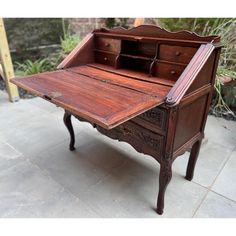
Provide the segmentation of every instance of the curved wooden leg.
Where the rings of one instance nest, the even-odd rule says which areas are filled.
[[[71,114],[65,111],[63,119],[64,123],[68,130],[70,135],[70,141],[69,148],[71,151],[75,150],[74,146],[75,140],[74,132],[71,120]]]
[[[160,167],[159,182],[159,191],[157,203],[157,210],[156,210],[159,215],[163,214],[164,205],[164,201],[165,193],[167,186],[169,183],[172,177],[172,163],[168,161],[167,161],[163,163],[162,162]]]
[[[189,159],[186,173],[186,177],[185,178],[190,181],[192,180],[194,173],[194,171],[196,163],[199,153],[201,145],[201,140],[198,141],[193,145],[191,150]]]

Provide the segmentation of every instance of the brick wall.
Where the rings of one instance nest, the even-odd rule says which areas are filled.
[[[83,38],[89,33],[95,29],[98,28],[105,27],[105,20],[101,18],[69,18],[67,20],[69,24],[70,29],[75,32],[79,32],[81,36],[81,38]]]

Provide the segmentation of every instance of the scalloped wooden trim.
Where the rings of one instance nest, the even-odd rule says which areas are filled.
[[[122,27],[116,27],[112,29],[104,28],[102,28],[93,32],[97,32],[112,33],[118,34],[133,35],[150,37],[167,38],[198,41],[209,42],[213,43],[214,42],[218,42],[220,41],[220,37],[215,35],[209,36],[201,36],[193,32],[192,32],[185,30],[175,32],[171,32],[163,28],[159,27],[155,25],[151,25],[145,24],[146,25],[142,25],[128,29],[126,29]]]

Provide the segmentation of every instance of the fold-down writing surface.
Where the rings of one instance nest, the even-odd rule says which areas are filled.
[[[159,85],[157,81],[149,81],[141,80],[137,78],[132,78],[126,75],[116,74],[108,70],[108,71],[85,65],[86,66],[83,66],[73,67],[66,70],[95,79],[108,83],[113,84],[127,88],[134,90],[136,90],[150,95],[160,97],[165,97],[172,87],[167,85],[160,84]]]
[[[141,91],[139,91],[102,81],[97,79],[72,72],[63,70],[57,70],[59,71],[48,72],[12,80],[12,82],[38,96],[42,97],[59,106],[89,121],[97,124],[105,128],[110,129],[162,103],[168,91],[168,89],[163,95],[163,93],[159,96],[152,96]]]

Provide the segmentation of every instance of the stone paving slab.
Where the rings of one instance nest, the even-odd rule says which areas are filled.
[[[235,218],[236,216],[236,202],[232,201],[229,199],[223,197],[213,192],[209,192],[206,198],[203,202],[200,207],[196,213],[194,217],[197,218]]]
[[[190,182],[184,179],[189,153],[185,153],[174,162],[173,169],[173,178],[167,190],[165,211],[163,216],[157,215],[154,210],[158,189],[158,183],[159,165],[152,157],[136,152],[130,145],[110,139],[100,134],[88,124],[73,119],[76,136],[76,150],[72,152],[68,151],[69,135],[62,121],[63,110],[39,98],[21,100],[16,103],[8,103],[6,93],[0,92],[0,217],[157,217],[235,217],[236,207],[235,182],[236,174],[235,170],[236,132],[236,122],[228,121],[210,116],[208,117],[206,129],[206,140],[203,144],[197,164],[194,179]]]
[[[197,163],[195,168],[195,172],[194,177],[192,181],[201,185],[205,187],[210,188],[211,186],[214,182],[218,174],[228,160],[233,150],[233,148],[224,146],[213,142],[213,138],[209,137],[207,138],[209,139],[206,144],[202,145]],[[173,165],[173,169],[179,173],[180,175],[184,175],[186,171],[187,164],[189,155],[189,153],[185,153],[185,154],[177,158]]]
[[[65,189],[49,177],[44,174],[38,167],[29,162],[26,159],[22,158],[16,164],[12,162],[12,165],[5,169],[0,171],[0,217],[97,217],[97,214],[93,211],[80,200]]]
[[[219,175],[217,179],[212,188],[215,192],[219,193],[236,202],[236,173],[235,175],[236,169],[236,150],[231,154],[230,158]]]

